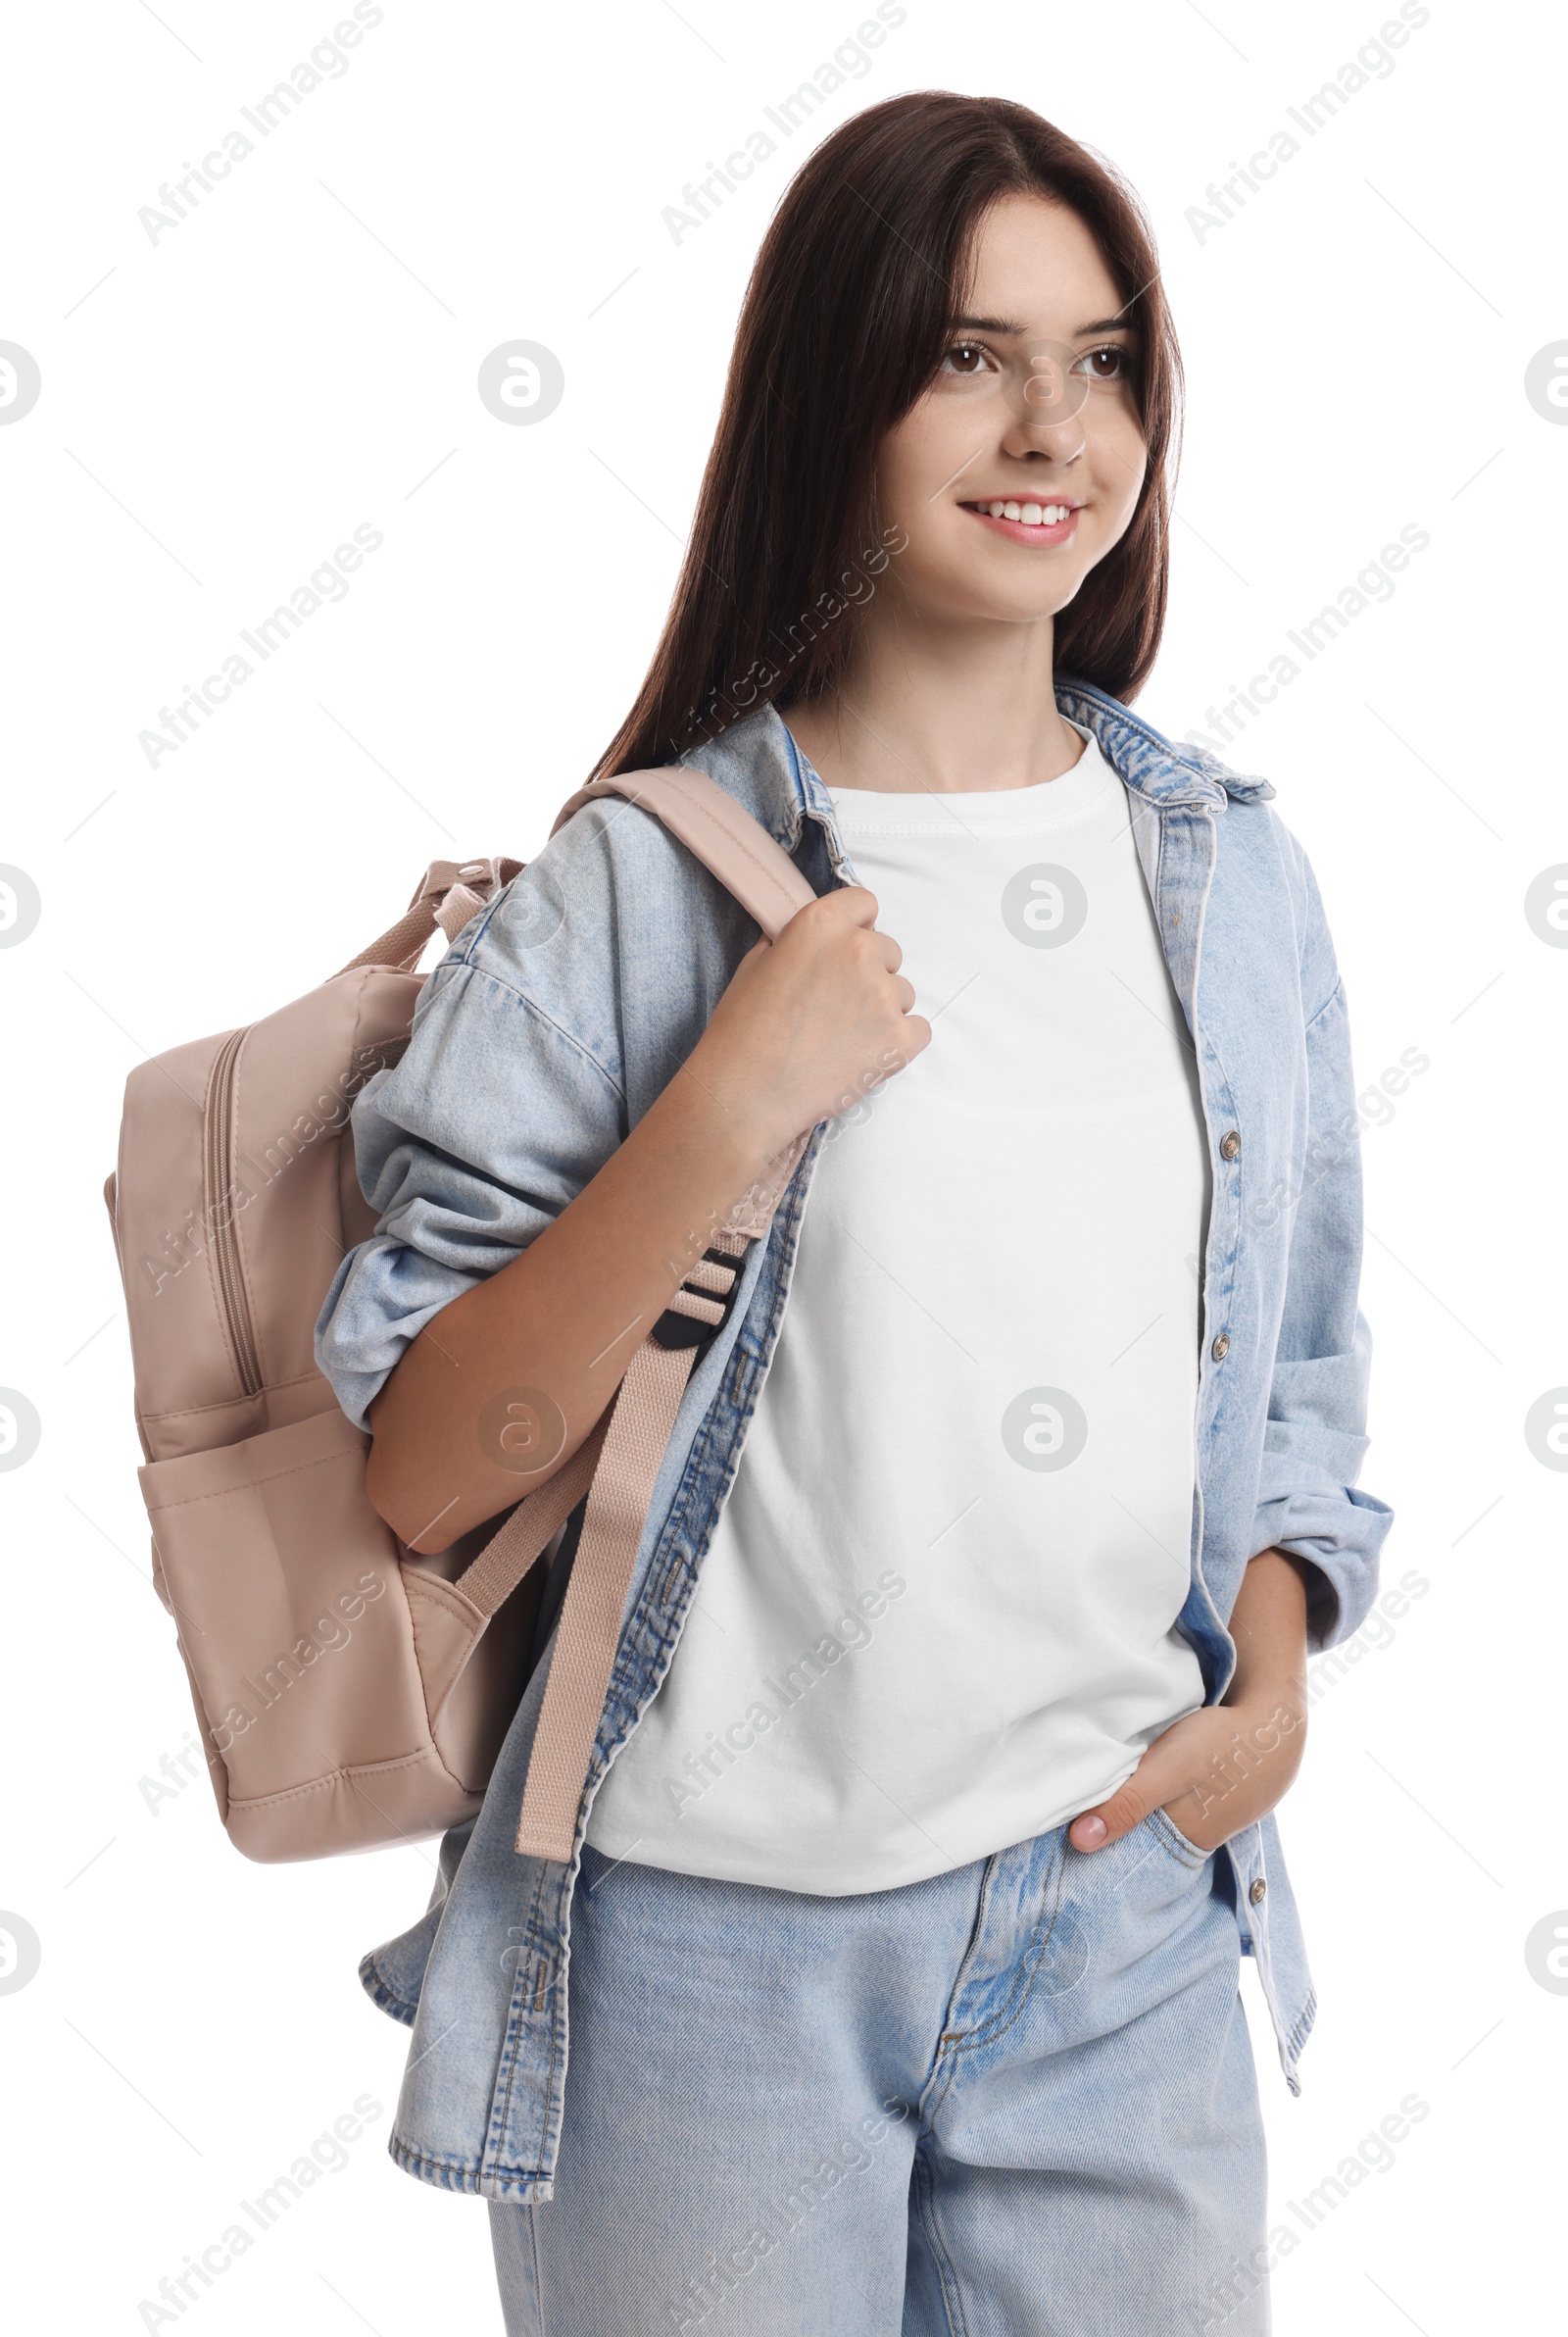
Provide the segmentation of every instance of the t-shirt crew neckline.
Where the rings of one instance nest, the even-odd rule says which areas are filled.
[[[989,834],[1031,831],[1078,818],[1096,806],[1108,788],[1120,785],[1119,777],[1103,757],[1092,732],[1077,722],[1068,723],[1086,742],[1077,763],[1054,778],[1022,787],[998,790],[884,792],[880,790],[824,786],[842,830],[860,833],[947,833],[959,840],[965,832],[983,828]]]

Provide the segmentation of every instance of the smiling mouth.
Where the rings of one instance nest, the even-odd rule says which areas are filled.
[[[1041,544],[1060,544],[1071,535],[1080,506],[1060,500],[990,499],[963,503],[960,507],[1015,540]]]

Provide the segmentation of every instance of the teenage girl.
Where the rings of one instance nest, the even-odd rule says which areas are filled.
[[[648,812],[609,798],[578,811],[431,976],[409,1052],[358,1103],[360,1176],[381,1218],[333,1284],[318,1347],[348,1414],[372,1427],[371,1498],[412,1547],[443,1549],[524,1490],[479,1425],[500,1395],[523,1389],[561,1427],[540,1483],[595,1429],[642,1338],[745,1195],[783,1189],[719,1306],[657,1481],[568,1862],[517,1853],[516,1811],[571,1560],[571,1529],[554,1560],[531,1678],[480,1817],[448,1838],[431,1910],[363,1967],[375,2000],[416,2030],[392,2152],[411,2173],[487,2198],[509,2331],[620,2337],[657,2331],[1090,2337],[1265,2331],[1274,2237],[1238,1958],[1255,1956],[1291,2083],[1314,2006],[1271,1813],[1302,1758],[1305,1656],[1360,1624],[1390,1514],[1353,1484],[1364,1445],[1359,1191],[1344,997],[1310,869],[1256,779],[1166,740],[1131,712],[1162,633],[1179,358],[1147,223],[1110,167],[1018,104],[927,92],[863,112],[819,147],[789,189],[756,265],[685,567],[644,690],[598,771],[685,762],[729,790],[789,852],[816,894],[771,942]]]

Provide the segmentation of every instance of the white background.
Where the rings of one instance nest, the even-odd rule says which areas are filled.
[[[1284,12],[1240,0],[1112,0],[1078,9],[915,0],[871,65],[679,246],[660,215],[855,29],[855,0],[749,10],[732,0],[620,0],[580,12],[391,0],[350,60],[181,224],[150,241],[136,214],[332,28],[333,3],[82,0],[13,21],[1,160],[9,256],[0,332],[37,358],[43,396],[1,439],[10,734],[0,853],[42,890],[38,931],[0,959],[9,1099],[0,1379],[38,1407],[42,1447],[0,1484],[9,1623],[4,1905],[42,1937],[38,1976],[1,2002],[16,2326],[111,2333],[364,2092],[385,2106],[367,2137],[184,2315],[201,2332],[498,2330],[482,2206],[412,2183],[381,2155],[407,2039],[361,1996],[356,1959],[423,1907],[431,1868],[418,1849],[292,1869],[249,1866],[224,1842],[204,1778],[150,1812],[140,1785],[192,1724],[170,1622],[149,1588],[122,1308],[99,1187],[114,1158],[122,1081],[142,1054],[254,1018],[323,977],[392,919],[431,856],[531,851],[622,717],[657,635],[714,420],[739,295],[767,216],[814,136],[896,90],[933,85],[1020,98],[1118,162],[1151,207],[1190,377],[1168,635],[1140,711],[1180,736],[1413,522],[1432,542],[1225,756],[1269,776],[1320,877],[1347,977],[1362,1086],[1413,1047],[1431,1063],[1367,1136],[1366,1306],[1378,1340],[1368,1485],[1398,1510],[1385,1571],[1428,1584],[1392,1638],[1320,1696],[1286,1828],[1323,2006],[1298,2103],[1284,2089],[1249,1974],[1279,2221],[1412,2091],[1431,2113],[1287,2259],[1274,2285],[1282,2336],[1542,2327],[1560,2310],[1558,2113],[1568,2003],[1526,1970],[1526,1934],[1568,1900],[1558,1758],[1567,1479],[1526,1449],[1526,1409],[1568,1377],[1560,1197],[1563,951],[1529,929],[1525,887],[1568,853],[1554,669],[1568,436],[1526,401],[1526,363],[1568,332],[1560,224],[1561,33],[1543,14],[1437,0],[1396,60],[1229,222],[1200,237],[1185,214],[1378,30],[1380,0]],[[365,522],[384,547],[193,739],[150,769],[137,735]],[[515,336],[559,354],[567,394],[538,427],[503,427],[474,394],[479,360]]]

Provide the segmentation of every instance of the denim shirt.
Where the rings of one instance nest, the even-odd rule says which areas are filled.
[[[1135,835],[1175,991],[1195,1046],[1213,1178],[1204,1266],[1189,1592],[1177,1622],[1199,1656],[1209,1703],[1222,1698],[1236,1664],[1227,1622],[1248,1561],[1271,1545],[1307,1560],[1309,1646],[1320,1650],[1355,1632],[1371,1607],[1390,1510],[1359,1489],[1370,1340],[1356,1304],[1361,1243],[1359,1156],[1345,997],[1311,870],[1258,778],[1234,775],[1203,749],[1173,745],[1098,688],[1059,680],[1059,710],[1092,731],[1128,789]],[[421,990],[408,1053],[367,1084],[353,1114],[359,1172],[379,1226],[344,1260],[319,1318],[317,1356],[357,1422],[413,1337],[457,1294],[513,1260],[579,1192],[690,1055],[757,926],[652,815],[612,798],[586,806],[461,934]],[[454,2190],[523,2203],[551,2198],[566,2073],[568,1914],[587,1815],[600,1783],[665,1677],[775,1345],[824,1126],[816,1128],[763,1240],[753,1243],[726,1326],[694,1370],[657,1481],[567,1865],[517,1855],[512,1843],[549,1650],[530,1678],[478,1815],[444,1838],[430,1907],[411,1929],[364,1959],[361,1977],[376,2004],[415,2030],[390,2151],[411,2174]],[[818,893],[853,880],[827,790],[769,706],[684,758],[733,793],[791,855]],[[1316,2005],[1273,1816],[1232,1838],[1215,1870],[1259,1971],[1291,2090]],[[1011,1207],[1013,1238],[1028,1238],[1028,1210]]]

